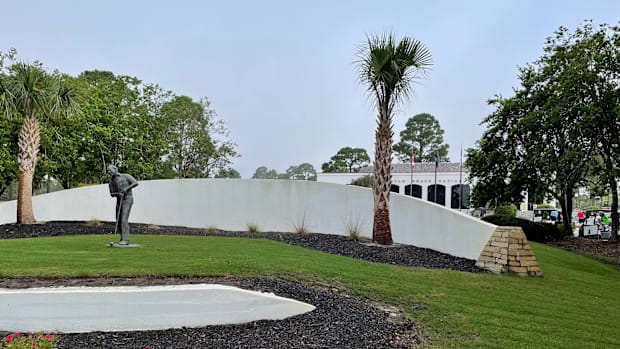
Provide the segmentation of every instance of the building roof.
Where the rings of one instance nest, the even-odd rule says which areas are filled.
[[[436,172],[446,173],[447,172],[455,172],[457,173],[461,171],[465,173],[469,172],[467,168],[463,165],[461,169],[462,164],[457,162],[440,162]],[[419,163],[415,163],[415,167],[413,170],[414,173],[429,172],[435,172],[435,162],[421,162]],[[401,163],[397,164],[392,164],[392,173],[411,173],[411,165],[408,163]],[[367,166],[361,168],[359,172],[362,173],[374,173],[373,166]]]

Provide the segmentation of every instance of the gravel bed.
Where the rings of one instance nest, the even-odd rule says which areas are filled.
[[[336,289],[318,285],[303,285],[277,279],[247,278],[230,277],[226,278],[167,278],[131,277],[120,278],[103,277],[99,278],[67,279],[0,279],[0,287],[21,287],[29,282],[31,286],[72,286],[83,285],[92,286],[157,285],[208,283],[217,283],[265,292],[272,292],[280,296],[296,299],[317,306],[314,311],[283,320],[264,320],[238,325],[229,325],[150,331],[100,332],[65,334],[60,335],[59,348],[145,348],[149,346],[154,349],[165,348],[401,348],[422,347],[422,341],[414,324],[396,310],[360,301],[342,294]]]
[[[331,285],[301,284],[278,279],[229,277],[221,278],[98,277],[94,278],[0,278],[0,287],[16,288],[54,286],[88,286],[161,285],[203,283],[216,283],[276,294],[312,304],[317,308],[309,313],[278,321],[256,321],[246,324],[174,329],[153,331],[109,332],[95,332],[79,334],[61,334],[59,348],[160,348],[393,348],[424,347],[424,341],[420,334],[420,327],[402,315],[397,309],[351,298]],[[257,233],[218,231],[177,227],[163,227],[141,224],[131,224],[131,234],[195,235],[200,236],[227,236],[270,239],[290,244],[375,262],[420,267],[450,269],[471,272],[485,272],[474,266],[475,261],[454,257],[434,251],[405,245],[397,245],[386,247],[357,241],[337,235],[262,232]],[[114,223],[106,222],[96,225],[79,222],[49,222],[44,224],[28,225],[9,224],[0,226],[0,239],[69,235],[102,234],[113,232]]]

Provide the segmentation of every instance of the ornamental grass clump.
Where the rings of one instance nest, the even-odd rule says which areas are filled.
[[[16,332],[17,333],[10,334],[3,338],[0,344],[0,349],[30,349],[34,348],[41,349],[52,349],[57,348],[57,337],[53,335],[47,334],[31,334]]]

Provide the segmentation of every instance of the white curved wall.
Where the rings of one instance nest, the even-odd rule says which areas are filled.
[[[255,224],[260,231],[294,232],[296,226],[303,224],[311,232],[347,235],[350,228],[356,228],[361,236],[372,237],[373,201],[371,189],[353,186],[305,181],[221,179],[144,180],[134,191],[134,204],[130,217],[130,222],[242,231],[248,231],[248,224]],[[393,193],[390,204],[393,241],[432,249],[470,259],[477,259],[495,229],[493,225],[429,202]],[[107,184],[61,191],[33,197],[34,216],[40,221],[63,220],[84,220],[97,219],[107,221],[114,221],[115,200],[109,196]],[[16,202],[0,202],[0,224],[15,222]]]

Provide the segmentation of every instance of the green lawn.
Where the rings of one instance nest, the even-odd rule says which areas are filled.
[[[616,266],[603,264],[588,258],[543,245],[531,243],[544,273],[544,278],[487,275],[382,265],[290,246],[268,240],[212,237],[134,236],[131,241],[143,245],[138,249],[107,248],[111,235],[4,240],[0,240],[0,276],[182,275],[201,275],[274,276],[298,281],[311,280],[336,284],[354,296],[366,297],[397,306],[415,320],[424,324],[423,332],[435,348],[605,348],[620,347],[620,336],[616,327],[620,326],[620,272]]]

